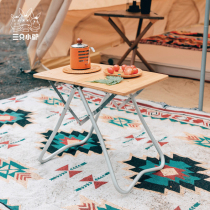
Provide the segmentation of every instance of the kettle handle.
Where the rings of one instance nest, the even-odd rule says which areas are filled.
[[[95,49],[92,47],[89,48],[93,51],[91,52],[95,52]]]
[[[89,47],[89,52],[91,48],[92,52],[95,52],[95,49],[93,47]],[[90,56],[89,54],[88,63],[84,64],[86,65],[89,65],[90,61]]]

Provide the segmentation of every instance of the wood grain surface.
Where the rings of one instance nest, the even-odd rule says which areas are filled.
[[[105,77],[103,70],[111,66],[109,65],[98,64],[101,68],[101,70],[97,72],[88,74],[67,74],[63,72],[63,67],[62,67],[48,71],[42,72],[35,74],[34,75],[35,78],[66,83],[94,89],[99,90],[106,92],[120,95],[125,96],[129,94],[133,93],[150,85],[166,79],[168,78],[168,76],[163,74],[156,73],[144,71],[142,71],[142,76],[136,78],[126,79],[121,82],[121,83],[111,86],[109,86],[105,84],[95,83],[91,83],[90,81],[101,79],[104,79]]]
[[[63,71],[64,73],[73,74],[87,74],[99,71],[101,70],[101,67],[98,65],[91,65],[91,68],[90,69],[80,70],[75,70],[71,69],[70,65],[63,67]]]

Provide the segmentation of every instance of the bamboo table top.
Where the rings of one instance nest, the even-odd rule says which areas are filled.
[[[168,77],[167,75],[156,73],[151,72],[143,71],[142,76],[134,78],[129,79],[125,79],[120,83],[115,85],[109,86],[105,84],[98,83],[94,83],[88,82],[94,80],[103,79],[106,77],[103,71],[105,68],[110,67],[109,65],[97,64],[96,65],[101,65],[101,70],[97,72],[88,74],[67,74],[62,71],[63,67],[58,68],[48,71],[41,72],[33,75],[36,78],[53,81],[66,83],[94,89],[99,90],[106,92],[124,96],[128,95],[144,88],[148,86],[163,80],[167,79]]]
[[[150,14],[141,14],[141,12],[135,13],[128,12],[125,10],[117,10],[113,11],[102,11],[94,13],[94,15],[99,16],[117,17],[132,18],[150,19],[153,19],[160,20],[165,18],[162,16],[160,16],[154,12],[151,11]]]

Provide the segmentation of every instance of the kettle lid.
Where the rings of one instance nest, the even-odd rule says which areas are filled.
[[[82,39],[80,38],[77,39],[77,44],[74,44],[70,46],[73,48],[82,48],[89,47],[87,46],[89,45],[85,44],[82,43]]]

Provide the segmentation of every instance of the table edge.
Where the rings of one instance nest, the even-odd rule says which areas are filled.
[[[101,16],[116,17],[127,18],[131,18],[146,19],[151,19],[162,20],[165,18],[163,16],[153,17],[146,17],[148,16],[142,17],[131,16],[127,16],[116,14],[117,15],[113,14],[104,14],[97,12],[93,14],[96,16]]]
[[[170,76],[162,74],[165,77],[163,77],[159,79],[153,83],[151,84],[145,85],[141,88],[135,88],[134,90],[126,92],[127,93],[120,93],[122,92],[108,90],[104,91],[104,88],[97,87],[97,89],[88,84],[85,83],[85,85],[79,82],[71,82],[71,83],[61,79],[56,79],[58,80],[53,79],[49,79],[49,77],[46,77],[42,76],[42,78],[38,76],[40,75],[37,75],[41,73],[36,73],[38,74],[34,74],[33,77],[36,78],[50,81],[61,82],[68,84],[81,86],[81,87],[94,89],[97,90],[110,93],[123,96],[126,96],[130,94],[134,93],[139,90],[143,89],[151,85],[156,84],[156,83],[164,80],[168,78]]]

